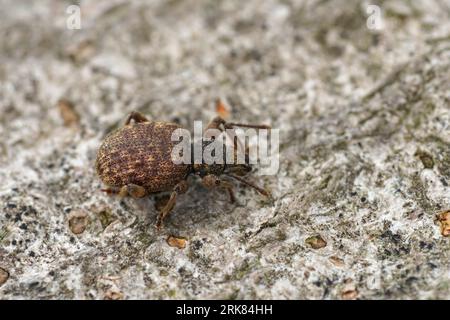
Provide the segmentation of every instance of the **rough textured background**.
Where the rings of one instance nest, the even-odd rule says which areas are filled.
[[[450,1],[381,1],[385,28],[377,33],[366,28],[366,2],[342,0],[332,1],[132,1],[82,1],[82,30],[66,30],[66,1],[10,1],[0,1],[0,299],[29,298],[73,299],[200,298],[353,299],[450,298],[450,239],[442,236],[437,214],[450,208]],[[154,119],[177,121],[190,128],[194,119],[207,121],[215,115],[214,99],[219,96],[231,107],[231,118],[271,124],[281,130],[281,164],[278,176],[261,177],[257,182],[271,189],[276,200],[272,203],[242,186],[238,194],[240,205],[230,205],[224,193],[207,191],[195,182],[167,221],[165,233],[157,234],[153,227],[156,215],[153,199],[120,201],[99,192],[101,185],[94,171],[95,153],[104,135],[121,124],[129,111],[136,109]],[[184,250],[169,246],[166,240],[169,234],[187,239]]]

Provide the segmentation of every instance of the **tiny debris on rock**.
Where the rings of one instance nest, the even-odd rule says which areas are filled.
[[[124,296],[123,293],[118,290],[114,289],[109,289],[105,294],[105,299],[108,300],[119,300],[123,299]]]
[[[450,209],[439,214],[438,217],[440,223],[440,227],[441,233],[444,237],[448,237],[450,234]]]
[[[9,272],[2,268],[0,268],[0,286],[1,286],[8,280],[9,276]]]
[[[64,125],[68,127],[74,126],[78,124],[80,120],[79,114],[76,112],[74,104],[70,101],[64,98],[63,98],[58,101],[58,106],[60,114],[64,122]]]
[[[186,242],[187,242],[185,238],[176,237],[171,235],[167,238],[167,242],[169,246],[174,247],[181,249],[184,249],[186,246]]]
[[[306,239],[305,242],[309,245],[314,249],[319,249],[324,247],[328,244],[327,243],[320,235],[316,235]]]
[[[69,227],[73,234],[80,234],[84,232],[88,223],[88,218],[87,214],[83,211],[72,211],[69,217]]]

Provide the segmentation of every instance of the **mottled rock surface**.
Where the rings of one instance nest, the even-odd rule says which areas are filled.
[[[450,1],[377,1],[382,10],[383,29],[375,32],[367,27],[366,1],[136,1],[83,1],[81,30],[66,29],[68,1],[5,1],[0,2],[0,299],[30,298],[71,299],[211,298],[348,299],[450,298],[450,238],[444,236],[449,221],[444,213],[450,206]],[[231,119],[265,123],[281,129],[280,168],[278,175],[257,178],[259,184],[271,189],[275,199],[272,203],[245,187],[238,188],[239,205],[230,205],[225,193],[206,191],[197,181],[180,199],[162,234],[155,231],[155,199],[121,200],[104,195],[93,167],[98,146],[107,133],[122,124],[128,112],[137,109],[153,119],[174,121],[191,128],[194,120],[207,121],[215,115],[214,99],[221,97],[231,109]]]

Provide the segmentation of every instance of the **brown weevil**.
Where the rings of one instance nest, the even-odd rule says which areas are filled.
[[[170,198],[160,212],[157,219],[156,228],[161,229],[164,218],[168,215],[175,205],[177,196],[186,192],[188,188],[187,179],[189,175],[193,174],[200,177],[204,186],[208,188],[220,187],[227,190],[231,202],[235,201],[233,186],[229,181],[219,178],[224,175],[235,179],[255,189],[264,196],[270,196],[267,191],[240,177],[249,172],[251,168],[248,163],[242,164],[175,164],[172,160],[171,155],[172,149],[176,143],[171,139],[173,131],[182,127],[175,123],[151,121],[138,112],[131,112],[127,118],[124,126],[109,134],[99,148],[96,161],[96,172],[108,189],[101,189],[109,194],[117,194],[122,197],[129,196],[136,198],[141,198],[148,195],[171,190]],[[227,122],[218,115],[210,123],[206,129],[217,129],[221,131],[237,127],[260,128],[268,129],[270,127],[263,125],[255,125],[232,123]]]

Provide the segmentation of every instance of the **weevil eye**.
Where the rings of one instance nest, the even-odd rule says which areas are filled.
[[[215,185],[219,186],[218,185],[220,184],[220,180],[218,179],[215,180]]]

